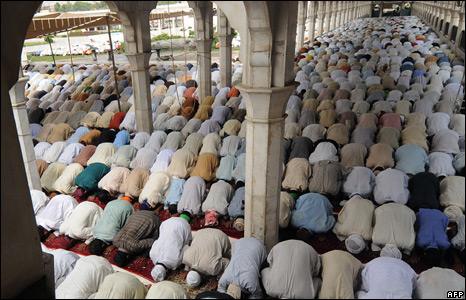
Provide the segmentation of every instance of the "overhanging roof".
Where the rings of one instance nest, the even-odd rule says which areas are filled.
[[[102,26],[106,26],[107,22],[106,18],[109,17],[109,24],[112,25],[122,24],[116,12],[112,12],[108,10],[101,10],[99,11],[73,12],[38,14],[34,17],[30,24],[26,35],[26,39],[36,38],[36,37],[63,32],[70,30],[74,30]],[[162,13],[155,12],[150,14],[149,20],[155,20],[179,17],[189,15],[193,15],[193,11],[178,11],[176,12],[160,12]]]

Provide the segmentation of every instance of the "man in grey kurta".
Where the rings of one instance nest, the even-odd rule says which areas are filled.
[[[200,230],[194,235],[192,243],[184,252],[183,257],[183,264],[184,264],[191,269],[203,274],[211,276],[216,276],[223,272],[228,264],[231,251],[231,245],[228,236],[219,229],[206,228]]]
[[[247,238],[242,238],[236,241],[232,253],[232,258],[225,271],[219,281],[218,287],[218,291],[225,293],[227,290],[229,285],[233,284],[241,288],[241,291],[249,295],[249,298],[262,299],[262,292],[259,280],[261,264],[266,260],[267,254],[264,243],[255,238],[249,237]]]
[[[309,245],[302,241],[296,240],[288,240],[279,243],[272,248],[267,258],[269,266],[261,271],[262,282],[266,292],[270,296],[276,298],[294,298],[311,299],[316,297],[320,287],[321,281],[318,277],[321,267],[321,260],[317,252]]]

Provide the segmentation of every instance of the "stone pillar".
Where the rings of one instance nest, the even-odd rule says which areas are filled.
[[[41,190],[40,178],[35,161],[36,160],[32,138],[30,131],[28,117],[25,104],[27,100],[24,95],[25,91],[25,86],[29,78],[27,77],[21,77],[15,85],[9,91],[11,102],[13,109],[13,114],[16,124],[19,141],[28,183],[30,189]]]
[[[25,170],[18,134],[19,130],[15,123],[9,92],[13,86],[7,83],[15,80],[13,73],[18,71],[15,64],[15,53],[10,49],[3,48],[2,54],[7,61],[12,63],[13,68],[8,64],[2,64],[1,97],[1,143],[2,147],[1,156],[1,247],[1,298],[17,298],[22,292],[32,290],[33,285],[37,287],[44,295],[37,293],[35,297],[54,297],[54,290],[48,290],[45,284],[38,286],[34,284],[44,280],[45,273],[40,242]],[[4,19],[4,15],[11,15],[18,10],[6,7],[5,12],[2,8],[2,21],[12,24],[9,19]],[[3,38],[9,41],[14,34],[12,33]]]
[[[296,47],[295,52],[298,52],[301,47],[303,46],[304,42],[305,21],[306,19],[306,2],[304,1],[298,1],[298,13],[297,28]]]
[[[432,29],[435,29],[435,22],[436,18],[438,15],[438,8],[434,6],[433,5],[432,10],[431,21]]]
[[[333,4],[332,15],[330,28],[333,30],[336,28],[338,12],[338,2],[332,2]]]
[[[309,30],[309,40],[312,45],[312,43],[315,37],[315,30],[316,16],[318,8],[318,2],[311,1],[309,4],[310,8],[309,12],[310,12],[309,18],[309,22],[308,26]]]
[[[435,15],[435,7],[431,5],[430,8],[429,23],[430,25],[433,25],[433,22],[435,18],[434,19]],[[434,26],[430,26],[432,27]]]
[[[463,9],[459,14],[459,22],[456,39],[455,45],[456,43],[457,47],[460,47],[461,39],[461,33],[464,29],[465,31],[465,14]]]
[[[443,11],[441,7],[439,5],[437,8],[437,15],[438,21],[435,27],[435,28],[438,32],[440,29],[440,23],[443,17]]]
[[[245,200],[245,227],[244,233],[245,237],[255,237],[263,241],[268,251],[278,242],[279,220],[279,201],[281,188],[282,162],[282,138],[284,130],[284,114],[287,101],[295,87],[293,86],[254,89],[240,85],[238,88],[246,101],[247,113],[246,119],[247,123],[247,135],[245,187],[246,191]]]
[[[351,3],[348,1],[346,1],[345,16],[345,24],[347,24],[350,20],[350,15]]]
[[[342,22],[342,3],[338,3],[337,6],[337,13],[336,24],[336,28],[340,27]]]
[[[332,14],[331,9],[332,11],[332,6],[333,2],[331,1],[326,3],[326,17],[324,27],[324,32],[329,32],[331,29],[331,22]]]
[[[444,8],[442,4],[440,4],[439,13],[439,20],[437,25],[436,28],[440,33],[445,22],[445,12]],[[442,27],[440,23],[443,19],[442,25]]]
[[[211,95],[211,51],[212,39],[203,39],[201,40],[197,40],[196,42],[198,57],[199,64],[198,68],[199,76],[199,100],[203,101],[204,98]]]
[[[458,22],[459,22],[459,14],[457,12],[453,11],[451,13],[451,17],[449,29],[447,33],[448,39],[449,40],[451,40],[451,36],[453,27],[456,26],[457,26],[459,31],[459,26],[460,26]],[[457,32],[458,34],[458,31]]]
[[[220,36],[219,39],[221,45],[220,48],[220,71],[221,79],[220,83],[221,87],[227,87],[225,86],[231,87],[232,81],[232,41],[233,35],[228,35],[226,36]]]
[[[442,25],[441,32],[441,36],[443,36],[445,35],[444,30],[445,32],[447,22],[451,23],[450,24],[449,26],[450,28],[452,27],[451,20],[451,10],[450,12],[449,8],[445,8],[445,14],[444,21]]]
[[[318,25],[318,35],[321,35],[324,31],[324,23],[326,11],[326,7],[328,4],[324,1],[319,1],[319,7],[318,5],[319,10],[318,19],[319,20]]]
[[[134,101],[137,131],[142,132],[152,133],[153,129],[150,84],[148,69],[151,53],[138,53],[136,54],[128,54],[126,55],[129,61],[134,95]]]
[[[222,87],[231,86],[232,74],[232,39],[233,37],[231,28],[229,23],[226,17],[222,11],[218,9],[218,16],[220,49],[220,69],[221,81],[220,83]]]

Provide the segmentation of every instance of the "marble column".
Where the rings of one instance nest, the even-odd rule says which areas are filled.
[[[463,10],[459,15],[459,22],[456,39],[456,43],[454,43],[458,46],[456,47],[460,47],[461,40],[462,34],[461,34],[464,29],[465,31],[465,14]]]
[[[30,131],[27,111],[26,110],[26,105],[27,99],[24,94],[25,92],[25,86],[29,78],[27,77],[21,77],[15,85],[9,91],[11,102],[13,109],[13,114],[18,132],[17,131],[20,145],[29,189],[41,190],[40,178],[35,161],[36,160],[32,138]]]
[[[232,42],[233,36],[231,27],[226,17],[222,11],[218,10],[218,24],[220,47],[220,69],[221,81],[220,83],[222,87],[231,86],[232,74]]]
[[[202,39],[196,41],[199,65],[198,67],[199,77],[199,100],[202,101],[206,97],[211,95],[211,51],[212,39]]]
[[[436,19],[438,16],[438,7],[435,7],[435,5],[432,9],[431,24],[432,29],[436,29],[435,25],[436,25],[435,23]]]
[[[338,3],[337,6],[338,9],[337,10],[336,27],[337,28],[341,26],[342,24],[341,25],[342,19],[342,3]]]
[[[312,45],[312,43],[315,37],[315,30],[316,16],[318,9],[318,3],[320,2],[311,1],[309,4],[310,8],[309,13],[310,11],[308,27],[309,29],[309,40]]]
[[[287,101],[295,86],[264,88],[252,88],[240,85],[238,87],[246,102],[247,114],[246,118],[247,124],[247,133],[245,187],[246,191],[245,200],[245,228],[244,233],[245,237],[255,237],[263,241],[268,251],[278,242],[279,220],[279,201],[281,188],[282,162],[282,138],[284,130],[284,114]]]
[[[445,8],[445,15],[443,24],[441,30],[441,35],[443,36],[445,35],[444,31],[446,30],[446,25],[448,21],[449,24],[449,28],[453,27],[452,26],[451,17],[451,11],[447,8]]]
[[[331,1],[326,3],[326,16],[324,28],[324,32],[328,32],[331,30],[331,26],[332,10],[333,2]]]
[[[22,154],[18,135],[19,129],[16,125],[14,117],[10,91],[15,86],[9,86],[8,82],[13,76],[10,72],[18,72],[16,67],[12,69],[9,64],[2,64],[1,97],[1,142],[2,146],[1,157],[1,254],[1,298],[15,298],[25,291],[40,290],[42,295],[37,294],[34,296],[54,299],[54,289],[49,290],[43,282],[46,272],[42,258],[41,246],[38,233]],[[2,52],[6,59],[14,59],[11,51]],[[14,10],[10,8],[10,14]]]
[[[438,23],[436,27],[437,31],[439,31],[441,35],[441,32],[442,28],[445,22],[445,11],[443,5],[440,5],[439,12],[439,19]],[[443,19],[443,23],[442,21]]]
[[[146,132],[151,134],[153,130],[152,109],[151,104],[150,81],[148,70],[151,53],[139,53],[135,54],[128,54],[126,55],[130,64],[130,68],[134,95],[134,101],[136,121],[136,127],[138,132]]]
[[[447,33],[448,39],[449,40],[453,39],[452,38],[451,36],[453,27],[455,26],[459,27],[459,14],[457,12],[453,11],[451,13],[451,18],[449,28]],[[457,32],[458,34],[458,31]]]
[[[338,12],[337,5],[338,7],[338,2],[332,2],[333,4],[332,15],[330,28],[332,29],[330,30],[334,30],[337,26],[336,27],[337,21]]]
[[[319,22],[318,23],[318,35],[321,35],[324,31],[324,24],[326,9],[326,5],[329,5],[324,1],[319,1],[319,7],[318,5],[319,10],[318,17]]]
[[[350,20],[350,16],[351,2],[347,1],[346,0],[345,16],[345,24],[347,24]]]
[[[304,42],[305,23],[306,17],[306,9],[307,11],[306,2],[304,1],[298,1],[298,13],[297,28],[296,47],[295,46],[296,53],[303,46]]]

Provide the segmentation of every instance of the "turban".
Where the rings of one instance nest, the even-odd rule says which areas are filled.
[[[461,208],[457,207],[459,206],[452,205],[447,207],[446,207],[444,211],[445,215],[448,217],[449,221],[454,222],[458,222],[460,218],[463,214]]]
[[[153,269],[151,273],[151,275],[155,281],[163,281],[166,275],[166,271],[165,267],[159,264],[156,264]]]
[[[382,249],[380,253],[380,256],[383,257],[390,257],[400,259],[402,258],[402,255],[399,249],[398,249],[396,245],[392,244],[386,244]]]
[[[353,254],[358,254],[364,250],[366,246],[366,244],[364,240],[361,235],[357,234],[351,234],[345,241],[345,245],[348,251]]]
[[[189,271],[191,272],[188,272],[186,280],[189,287],[198,287],[201,282],[201,277],[199,273],[193,270]]]
[[[233,226],[233,228],[237,229],[236,230],[241,232],[244,231],[244,219],[242,218],[238,218],[234,221]]]

